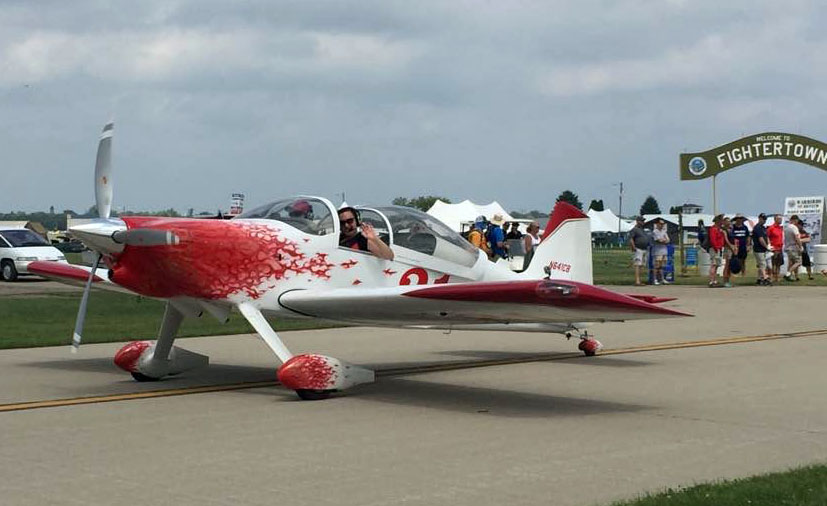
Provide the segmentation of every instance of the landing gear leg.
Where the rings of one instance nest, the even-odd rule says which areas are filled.
[[[260,336],[276,355],[282,363],[277,372],[278,379],[286,387],[294,390],[302,400],[319,400],[327,398],[333,393],[360,384],[374,381],[373,371],[352,365],[332,357],[314,354],[293,355],[287,348],[266,320],[258,308],[248,303],[243,303],[238,306],[239,310]]]
[[[132,342],[123,347],[115,356],[115,364],[131,373],[134,379],[139,382],[156,381],[167,375],[174,375],[198,367],[206,366],[209,361],[208,357],[173,345],[177,332],[184,318],[184,314],[168,301],[156,342],[142,341]]]

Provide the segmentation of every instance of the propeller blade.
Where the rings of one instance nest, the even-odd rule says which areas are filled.
[[[147,228],[132,229],[117,231],[112,234],[112,240],[120,244],[124,244],[132,246],[153,246],[176,245],[180,243],[180,238],[171,231]]]
[[[95,191],[96,205],[100,218],[109,218],[110,216],[113,193],[111,177],[111,154],[114,123],[110,122],[103,127],[98,147],[95,168]]]
[[[87,310],[88,297],[91,290],[91,285],[95,276],[95,273],[99,265],[102,255],[97,252],[92,269],[86,283],[79,308],[72,340],[72,353],[77,353],[81,342],[84,323]]]

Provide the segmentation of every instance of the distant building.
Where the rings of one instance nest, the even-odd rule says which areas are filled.
[[[47,229],[39,222],[22,220],[23,221],[0,221],[0,227],[7,228],[24,228],[28,229],[41,236],[45,239],[48,239]]]
[[[686,203],[681,206],[682,214],[686,215],[687,214],[700,214],[703,210],[703,206],[689,203]]]

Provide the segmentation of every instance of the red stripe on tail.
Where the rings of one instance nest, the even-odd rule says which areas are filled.
[[[541,241],[545,240],[550,235],[566,220],[574,219],[589,218],[584,213],[574,206],[564,201],[558,201],[555,206],[546,225]]]

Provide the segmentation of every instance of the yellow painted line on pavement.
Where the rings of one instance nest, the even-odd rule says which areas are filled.
[[[276,380],[217,385],[210,385],[109,395],[4,404],[0,404],[0,413],[55,407],[60,407],[165,397],[268,387],[280,385]],[[497,366],[513,364],[586,358],[582,353],[547,353],[513,358],[439,363],[417,366],[384,369],[375,371],[377,377],[402,376],[412,374]],[[818,330],[702,340],[608,349],[602,350],[597,356],[615,355],[722,345],[740,344],[785,339],[823,336],[827,335],[827,329]]]
[[[579,358],[587,359],[581,352],[572,352],[570,353],[547,353],[521,357],[480,361],[449,362],[437,364],[388,369],[376,371],[376,376],[392,376],[461,369],[465,369],[524,363],[563,360]],[[789,333],[783,333],[692,341],[607,349],[601,350],[597,356],[613,355],[688,348],[719,345],[736,344],[773,340],[827,335],[827,329]]]
[[[0,404],[0,413],[5,412],[44,408],[91,404],[174,396],[234,390],[256,388],[271,386],[279,383],[275,381],[262,381],[260,382],[249,382],[233,384],[198,386],[200,387],[187,387],[175,389],[157,390],[100,396],[96,396],[49,400],[7,404]]]

